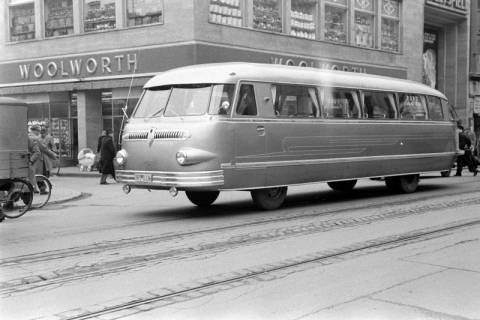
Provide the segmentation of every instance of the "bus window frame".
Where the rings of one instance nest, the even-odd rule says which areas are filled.
[[[428,120],[435,121],[446,121],[445,116],[442,104],[442,100],[440,97],[432,95],[425,95],[425,100],[428,113]],[[441,119],[432,119],[430,115],[430,106],[429,97],[432,98],[438,99],[440,107],[441,115],[442,115]]]
[[[414,92],[410,92],[410,93],[402,91],[403,92],[397,92],[398,96],[398,112],[399,120],[416,121],[426,121],[430,120],[429,117],[429,113],[426,96],[425,94],[416,93]],[[400,96],[401,94],[410,95],[414,95],[420,97],[420,100],[424,102],[423,103],[425,114],[425,118],[423,119],[417,119],[415,115],[414,114],[412,119],[402,119],[400,116]]]
[[[398,93],[398,92],[384,90],[362,89],[360,91],[360,96],[363,116],[362,119],[379,121],[377,120],[386,120],[391,121],[396,120],[400,120]],[[372,118],[368,117],[368,113],[366,109],[365,100],[365,92],[369,92],[382,93],[387,95],[391,94],[393,96],[393,100],[394,106],[393,105],[394,117],[392,118]]]
[[[318,93],[321,107],[320,118],[324,119],[339,120],[356,120],[363,119],[364,113],[361,99],[361,91],[357,88],[352,88],[337,86],[319,86],[317,92]],[[357,118],[349,117],[327,117],[325,107],[326,95],[325,88],[336,89],[345,91],[356,92],[356,98],[354,101],[359,112],[359,116]]]
[[[235,94],[233,113],[234,116],[243,118],[254,117],[256,118],[260,116],[259,107],[258,103],[257,102],[257,96],[255,88],[255,83],[257,82],[245,80],[247,81],[242,80],[238,82]],[[256,110],[256,114],[254,115],[247,115],[239,114],[237,111],[239,101],[240,103],[241,96],[240,98],[241,86],[243,85],[251,85],[253,88],[253,95],[255,99]]]
[[[274,86],[288,86],[301,87],[305,89],[311,89],[315,90],[315,95],[317,104],[315,104],[315,101],[312,101],[313,107],[313,116],[298,116],[298,114],[293,116],[283,115],[277,114],[275,108],[275,97],[273,97],[271,89],[270,92],[270,98],[273,106],[272,111],[273,118],[278,119],[316,119],[321,118],[322,112],[322,108],[320,99],[319,88],[318,86],[310,84],[298,83],[274,82],[269,82],[270,89],[273,85]],[[298,104],[297,106],[297,112],[298,110]]]

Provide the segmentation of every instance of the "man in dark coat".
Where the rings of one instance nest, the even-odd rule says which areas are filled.
[[[457,157],[457,165],[456,176],[461,176],[461,171],[462,173],[463,166],[468,166],[469,171],[472,172],[475,177],[478,171],[477,170],[477,166],[473,157],[471,146],[471,141],[467,135],[465,134],[463,126],[458,126],[459,131],[459,149],[464,151],[464,154]]]
[[[106,136],[102,140],[100,148],[100,153],[99,170],[101,174],[100,184],[107,184],[106,178],[107,180],[108,175],[112,175],[113,179],[115,179],[115,171],[113,162],[115,157],[115,147],[113,141],[112,134],[110,130],[106,130]]]

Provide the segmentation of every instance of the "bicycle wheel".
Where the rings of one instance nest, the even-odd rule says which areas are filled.
[[[51,197],[52,185],[48,178],[42,175],[35,175],[36,181],[38,187],[39,193],[34,193],[32,205],[32,208],[41,208],[46,205],[50,198]]]
[[[8,186],[8,190],[0,191],[0,210],[5,217],[10,218],[17,218],[21,216],[27,212],[31,208],[33,197],[33,187],[29,181],[17,178],[13,178]]]

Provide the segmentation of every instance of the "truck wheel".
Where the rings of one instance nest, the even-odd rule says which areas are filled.
[[[218,191],[185,191],[187,198],[194,204],[200,207],[206,207],[211,205],[217,198],[220,192]]]
[[[339,181],[327,182],[328,186],[332,189],[338,191],[342,191],[347,192],[345,191],[350,191],[353,189],[357,182],[357,180],[348,180],[346,181]]]
[[[251,190],[251,196],[255,205],[259,208],[263,210],[273,210],[279,208],[284,202],[286,198],[287,191],[287,187],[278,187],[274,188],[270,188]]]

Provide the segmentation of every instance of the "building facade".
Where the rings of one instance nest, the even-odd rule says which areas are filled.
[[[469,104],[470,108],[469,112],[473,115],[471,120],[468,125],[473,128],[478,140],[480,136],[480,1],[476,1],[472,1],[471,6],[471,38],[470,75],[470,102]]]
[[[421,81],[444,92],[463,120],[468,119],[469,72],[468,68],[469,56],[470,5],[468,0],[180,0],[5,0],[0,3],[0,13],[5,22],[0,35],[0,95],[15,97],[30,102],[29,123],[48,125],[63,155],[74,159],[78,150],[87,147],[94,149],[101,129],[114,129],[116,139],[121,126],[124,105],[128,105],[127,114],[131,111],[140,96],[143,84],[155,74],[176,67],[193,64],[230,61],[242,61],[307,66],[384,75]]]

